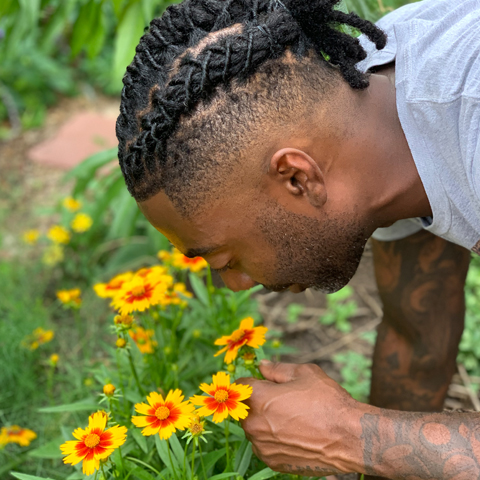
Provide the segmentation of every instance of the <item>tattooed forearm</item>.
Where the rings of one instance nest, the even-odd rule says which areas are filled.
[[[304,466],[287,464],[283,464],[281,470],[295,475],[318,477],[326,476],[336,474],[342,472],[336,471],[332,471],[332,469],[322,468],[324,467],[306,465]]]
[[[375,270],[379,291],[384,307],[384,318],[379,330],[374,356],[371,396],[371,403],[380,407],[411,411],[440,411],[454,370],[458,344],[463,328],[464,306],[464,286],[470,255],[468,251],[427,232],[423,231],[402,240],[391,242],[373,242]]]
[[[382,475],[393,480],[401,479],[416,480],[426,479],[445,480],[480,480],[480,415],[475,413],[444,412],[440,413],[413,413],[376,409],[371,413],[366,413],[361,417],[362,436],[365,470],[368,475]]]

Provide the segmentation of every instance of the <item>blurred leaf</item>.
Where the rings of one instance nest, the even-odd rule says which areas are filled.
[[[71,412],[88,411],[97,409],[98,405],[90,399],[84,399],[84,400],[69,404],[60,405],[51,407],[46,407],[38,409],[38,412],[43,413],[48,413]]]
[[[249,480],[265,480],[269,478],[273,477],[279,474],[279,472],[276,472],[267,467],[259,472],[258,472],[250,477],[249,476]]]
[[[17,472],[13,472],[13,471],[9,473],[14,477],[19,479],[20,480],[52,480],[51,478],[34,476]]]
[[[64,442],[62,437],[60,437],[51,441],[40,447],[35,449],[28,452],[28,455],[32,457],[48,459],[55,459],[62,458],[63,455],[60,449],[60,445]]]
[[[126,69],[127,65],[131,63],[135,53],[135,48],[144,31],[145,23],[143,16],[142,7],[140,3],[137,2],[129,5],[119,25],[115,39],[114,56],[112,72],[112,81],[120,86],[124,74]]]

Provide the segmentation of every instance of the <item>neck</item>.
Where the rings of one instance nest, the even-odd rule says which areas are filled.
[[[355,183],[361,188],[365,202],[363,206],[376,227],[388,226],[398,220],[405,218],[428,216],[432,214],[430,205],[398,117],[396,104],[395,75],[394,64],[375,74],[370,77],[370,87],[360,94],[362,121],[360,127],[361,138],[366,140],[362,143],[362,169],[352,165],[356,175],[362,178]]]

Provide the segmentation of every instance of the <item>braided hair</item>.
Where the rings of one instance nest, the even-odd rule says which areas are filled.
[[[192,177],[202,178],[219,162],[213,158],[211,144],[208,154],[199,159],[198,150],[210,143],[209,136],[215,137],[220,128],[217,111],[217,129],[202,115],[195,125],[192,121],[201,109],[207,109],[220,95],[231,105],[223,110],[221,123],[237,135],[249,122],[240,116],[253,116],[251,105],[242,109],[242,99],[249,100],[244,89],[235,93],[235,86],[244,85],[254,76],[273,64],[277,64],[277,71],[271,71],[266,95],[272,97],[285,66],[278,61],[288,53],[301,60],[308,59],[340,75],[354,89],[364,89],[369,86],[368,76],[356,69],[355,65],[367,56],[357,38],[342,32],[338,25],[345,24],[362,32],[381,50],[386,44],[386,35],[373,24],[353,14],[333,9],[341,0],[185,0],[179,4],[168,7],[162,17],[153,20],[136,49],[136,54],[123,79],[124,86],[116,129],[119,145],[119,161],[129,192],[139,201],[144,201],[163,189],[179,209],[186,213],[186,207],[182,201],[182,185],[194,190]],[[239,120],[234,126],[225,118],[236,115]],[[212,187],[203,185],[203,194]],[[311,75],[311,67],[305,75]]]

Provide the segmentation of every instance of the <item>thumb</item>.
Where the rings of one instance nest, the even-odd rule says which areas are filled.
[[[296,377],[296,370],[298,365],[294,364],[280,363],[273,363],[267,360],[262,360],[259,367],[261,372],[266,380],[277,383],[285,383],[294,380]]]

